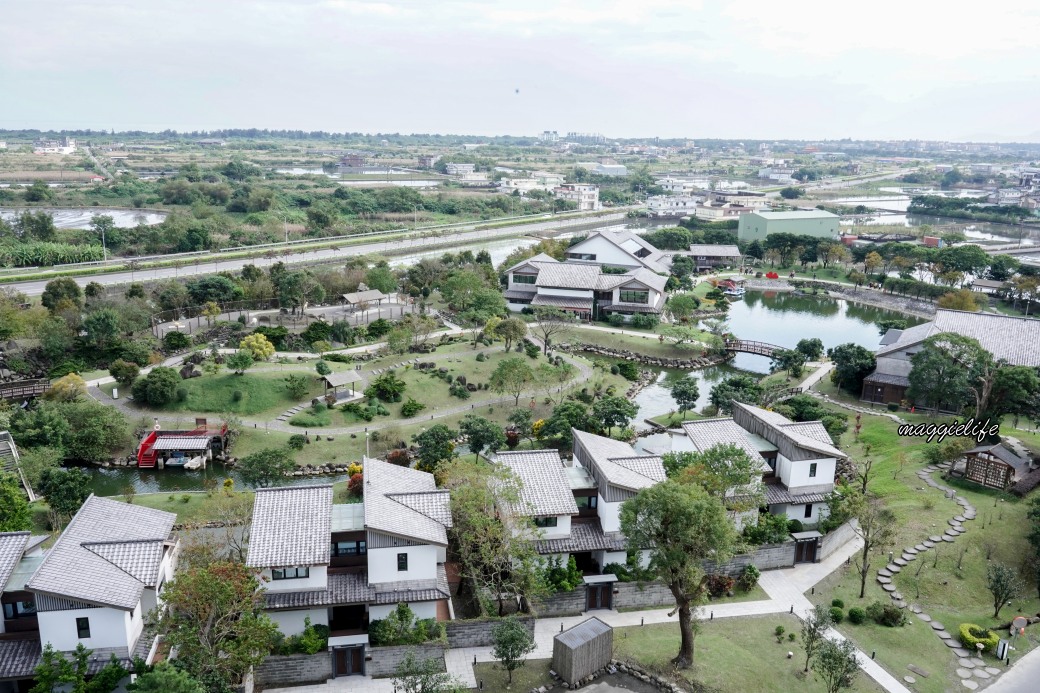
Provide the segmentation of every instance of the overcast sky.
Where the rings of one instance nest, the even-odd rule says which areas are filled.
[[[1035,0],[976,3],[924,0],[860,3],[827,1],[515,0],[0,0],[0,128],[200,129],[250,127],[340,131],[534,135],[544,130],[599,132],[613,137],[766,138],[901,138],[1040,141],[1040,3]]]

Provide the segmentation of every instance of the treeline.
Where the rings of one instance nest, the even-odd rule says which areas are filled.
[[[1017,221],[1033,217],[1031,211],[1016,205],[988,205],[983,198],[961,198],[927,195],[913,196],[908,209],[909,213],[1000,222]]]
[[[727,222],[712,224],[708,224],[709,228],[695,228],[671,227],[659,229],[642,234],[643,239],[660,250],[689,250],[690,244],[727,244],[732,245],[737,243],[736,235],[731,230]]]

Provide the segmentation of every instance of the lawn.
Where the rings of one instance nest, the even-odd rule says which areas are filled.
[[[699,344],[691,344],[678,347],[667,341],[662,342],[657,334],[630,330],[626,327],[623,333],[586,329],[578,327],[572,329],[565,341],[573,343],[580,342],[607,348],[633,351],[644,355],[671,358],[694,358],[702,355],[703,347]],[[708,334],[702,331],[701,336]]]
[[[528,660],[524,666],[513,672],[513,682],[511,686],[507,684],[508,673],[498,664],[494,662],[484,662],[474,665],[474,672],[479,685],[483,683],[483,690],[490,691],[504,691],[509,690],[528,691],[553,684],[553,678],[550,673],[552,663],[550,659]]]
[[[793,643],[785,637],[779,644],[773,632],[781,624],[787,632],[800,633],[800,621],[794,616],[787,614],[778,615],[722,619],[702,623],[701,630],[695,642],[695,664],[691,669],[676,673],[689,684],[700,684],[712,690],[770,693],[777,691],[804,691],[808,693],[827,690],[812,674],[803,675],[804,660],[797,638]],[[677,622],[614,629],[615,658],[635,663],[656,673],[667,674],[674,672],[670,661],[679,650],[679,631]],[[864,674],[859,673],[851,690],[862,692],[883,690]],[[795,653],[792,659],[786,658],[789,651]]]

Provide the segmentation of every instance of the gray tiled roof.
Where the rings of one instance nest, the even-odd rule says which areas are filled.
[[[515,289],[509,289],[504,291],[503,292],[503,296],[507,299],[533,299],[536,295],[536,291],[526,291]]]
[[[747,432],[732,419],[733,418],[715,418],[684,422],[682,427],[695,449],[699,452],[704,452],[711,448],[721,444],[733,444],[745,452],[753,460],[760,460],[764,469],[769,469],[767,464],[749,438]]]
[[[31,534],[27,531],[13,532],[0,533],[0,592],[2,592],[11,574],[22,557]]]
[[[900,338],[903,332],[903,329],[891,328],[884,333],[880,342],[880,346],[885,346],[897,342]]]
[[[512,507],[513,513],[523,516],[577,515],[578,509],[571,490],[570,482],[557,450],[539,450],[533,451],[500,452],[494,460],[508,467],[521,483],[519,502]]]
[[[636,280],[646,285],[651,287],[660,292],[663,292],[667,283],[668,277],[648,270],[640,268],[621,276]]]
[[[380,460],[366,458],[364,465],[364,490],[365,524],[367,529],[439,545],[447,545],[446,522],[441,520],[450,517],[449,500],[447,491],[438,491],[432,474],[391,464]],[[419,502],[413,494],[431,494]],[[434,509],[434,505],[444,506],[439,510]]]
[[[576,309],[592,309],[593,301],[592,297],[571,297],[544,295],[539,294],[534,297],[531,302],[531,306],[545,306]]]
[[[659,456],[639,456],[629,444],[602,436],[571,429],[575,440],[579,441],[592,457],[592,461],[609,484],[623,488],[637,491],[662,481],[667,477]]]
[[[876,370],[864,379],[864,383],[871,383],[890,384],[900,386],[909,386],[909,380],[907,376],[879,373]]]
[[[165,542],[161,540],[139,540],[126,542],[110,542],[84,543],[83,547],[103,558],[141,582],[148,587],[153,587],[157,584],[159,569]]]
[[[578,649],[600,635],[611,631],[613,628],[597,618],[592,617],[556,635],[555,634],[554,639],[560,642],[565,646],[572,649]]]
[[[762,422],[770,429],[781,436],[785,436],[794,446],[830,457],[845,458],[845,454],[834,446],[828,435],[825,440],[821,440],[820,429],[825,435],[826,431],[820,422],[793,422],[780,414],[758,407],[734,401],[732,405],[735,410],[740,409]],[[816,423],[818,427],[806,427],[805,423]],[[777,444],[775,440],[770,440],[772,444]],[[770,435],[762,435],[768,439]]]
[[[996,458],[1020,471],[1030,466],[1030,461],[1019,456],[1002,444],[993,444],[995,445],[979,446],[966,451],[964,455],[976,455],[980,453],[986,453]]]
[[[741,253],[736,245],[714,244],[691,244],[689,248],[690,254],[698,256],[713,257],[740,257]]]
[[[366,573],[330,573],[327,578],[327,587],[323,590],[288,592],[265,592],[266,607],[273,610],[286,609],[312,608],[365,603],[371,602],[375,595],[375,590],[367,584]]]
[[[898,341],[887,345],[878,350],[877,355],[881,356],[902,350],[936,334],[950,332],[975,339],[997,359],[1002,359],[1013,365],[1040,367],[1040,319],[992,314],[940,309],[932,322],[909,328],[903,331]]]
[[[0,640],[0,681],[7,679],[13,679],[32,678],[36,667],[41,661],[42,650],[40,641],[36,639],[17,639],[15,640]]]
[[[623,536],[618,533],[604,534],[598,521],[593,522],[572,522],[570,536],[562,538],[537,540],[534,548],[539,554],[544,555],[603,550],[614,551],[622,551],[627,549],[627,544]]]
[[[795,504],[818,503],[827,501],[830,494],[821,492],[794,495],[784,486],[777,484],[768,484],[764,486],[767,504]]]
[[[83,505],[47,554],[42,564],[25,586],[29,591],[127,610],[131,610],[138,605],[145,583],[91,549],[88,545],[107,542],[164,541],[170,538],[176,514],[120,502],[91,495]],[[134,571],[146,574],[150,571],[140,554],[135,554]],[[158,563],[153,570],[158,571]]]
[[[783,428],[788,432],[793,431],[806,436],[826,445],[833,445],[833,441],[821,421],[809,421],[807,422],[796,422],[784,425]]]
[[[536,286],[540,287],[555,288],[584,289],[592,290],[596,288],[601,271],[598,265],[590,265],[554,262],[533,263],[539,271],[536,280]]]
[[[256,490],[251,531],[246,566],[261,568],[322,565],[329,562],[333,489],[331,485],[318,485],[261,489]]]
[[[540,263],[538,262],[553,263],[558,262],[556,259],[544,253],[539,253],[532,257],[521,261],[504,271],[511,272],[517,269],[525,266],[531,263]]]
[[[433,587],[410,589],[399,589],[377,592],[372,601],[377,604],[395,604],[402,601],[413,602],[446,599],[451,597],[444,564],[437,564],[437,577]]]

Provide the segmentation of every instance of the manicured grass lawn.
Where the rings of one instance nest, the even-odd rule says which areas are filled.
[[[701,356],[703,348],[700,344],[689,344],[679,348],[667,341],[662,342],[657,334],[646,332],[630,331],[627,327],[624,334],[579,328],[575,328],[570,331],[570,336],[565,340],[572,343],[580,342],[608,348],[627,350],[651,356],[674,358],[692,358]]]
[[[508,672],[495,662],[484,662],[474,665],[474,672],[479,685],[482,680],[485,691],[504,691],[508,690],[527,691],[552,684],[554,679],[550,674],[552,661],[548,659],[528,660],[524,666],[514,671],[512,677],[513,681],[511,685],[507,684]]]
[[[312,442],[298,451],[290,451],[297,465],[320,465],[330,463],[339,463],[360,462],[364,449],[364,434],[352,440],[349,435],[334,436],[334,441],[316,440],[314,434],[324,436],[318,431],[312,431]],[[235,442],[230,452],[236,457],[241,458],[264,448],[285,448],[291,434],[279,431],[266,431],[262,426],[257,429],[246,428]]]
[[[288,421],[291,425],[303,428],[305,427],[318,428],[329,426],[333,423],[332,411],[324,407],[316,409],[309,407],[292,416]]]
[[[191,524],[202,523],[219,519],[215,512],[216,501],[222,490],[217,489],[212,496],[206,492],[138,494],[133,499],[134,505],[176,513],[178,524]],[[249,490],[239,489],[235,492],[252,499],[253,492]],[[123,496],[113,496],[112,500],[124,501]]]
[[[683,414],[676,412],[665,414],[652,418],[651,420],[667,428],[679,427],[685,421],[694,421],[705,417],[693,411],[688,411]]]
[[[803,674],[804,661],[799,641],[791,642],[786,637],[778,644],[773,631],[780,624],[789,632],[800,633],[800,621],[792,615],[779,615],[721,619],[703,623],[695,644],[694,667],[675,674],[691,684],[697,683],[711,690],[738,691],[745,693],[773,693],[777,691],[824,691],[825,687],[811,674]],[[670,661],[679,650],[679,628],[677,622],[615,629],[614,636],[615,657],[633,662],[655,672],[666,674],[674,672]],[[862,692],[883,690],[864,674],[859,673],[851,690]],[[789,651],[794,653],[793,659],[786,659]]]

